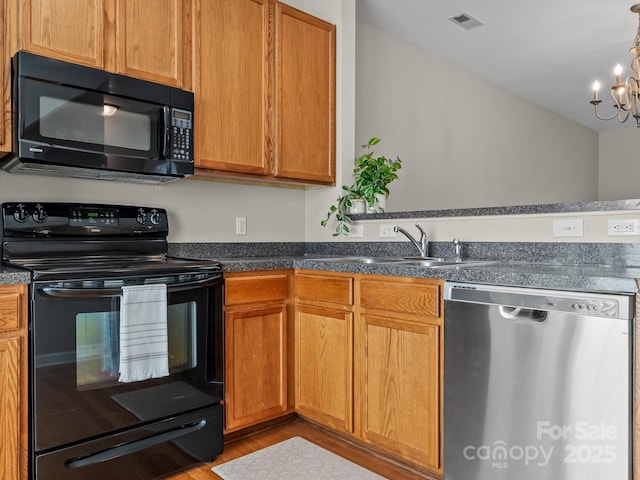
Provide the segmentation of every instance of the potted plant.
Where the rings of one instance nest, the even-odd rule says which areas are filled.
[[[336,231],[332,236],[338,236],[349,233],[349,225],[352,221],[349,214],[353,214],[352,208],[357,201],[364,201],[366,211],[384,211],[379,205],[380,198],[387,198],[389,194],[388,184],[399,177],[396,172],[401,168],[401,159],[391,160],[384,156],[375,156],[372,147],[380,143],[380,138],[374,136],[363,146],[365,153],[355,159],[355,165],[353,173],[354,182],[349,186],[343,185],[341,194],[337,199],[336,204],[332,205],[321,225],[325,226],[333,214],[337,221]]]

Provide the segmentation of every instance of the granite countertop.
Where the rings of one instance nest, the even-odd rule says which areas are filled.
[[[636,278],[640,278],[640,267],[611,266],[601,265],[572,265],[526,262],[488,262],[474,265],[452,266],[433,268],[428,268],[402,264],[371,264],[339,263],[323,260],[322,257],[273,257],[233,258],[218,258],[225,272],[255,271],[298,268],[312,270],[425,278],[433,278],[463,282],[543,288],[589,291],[627,292],[633,293],[637,292]]]
[[[31,273],[23,270],[21,270],[7,267],[0,265],[0,285],[5,285],[28,284],[31,280]]]
[[[433,278],[454,281],[488,284],[585,291],[601,291],[634,293],[638,290],[636,280],[640,275],[640,266],[572,265],[552,263],[505,261],[498,261],[466,265],[429,268],[403,264],[371,264],[339,263],[323,260],[323,256],[280,256],[215,258],[221,262],[225,272],[243,272],[288,269],[297,269],[424,278]],[[30,272],[0,266],[0,285],[21,284],[30,283]]]

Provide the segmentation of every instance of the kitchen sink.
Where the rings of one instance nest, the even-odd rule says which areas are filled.
[[[348,256],[344,257],[337,257],[315,258],[311,260],[323,261],[337,263],[345,263],[368,264],[386,264],[403,263],[409,261],[401,257],[381,257],[359,256]]]
[[[404,262],[412,265],[424,267],[438,267],[456,265],[460,266],[466,263],[472,263],[462,261],[458,262],[452,259],[451,260],[439,259],[409,259]]]
[[[472,265],[477,264],[488,264],[493,262],[478,260],[479,261],[469,260],[456,261],[455,259],[448,259],[437,257],[384,257],[362,256],[347,256],[343,257],[335,257],[313,258],[312,260],[344,264],[373,264],[390,265],[394,264],[404,266],[412,266],[430,268]]]

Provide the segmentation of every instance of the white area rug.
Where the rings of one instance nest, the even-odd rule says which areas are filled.
[[[220,465],[213,467],[212,471],[225,480],[373,480],[381,480],[385,478],[320,447],[300,437],[295,437]]]

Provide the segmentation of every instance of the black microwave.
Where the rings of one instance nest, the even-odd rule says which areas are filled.
[[[12,60],[13,153],[1,160],[2,169],[13,172],[151,183],[163,183],[192,175],[194,171],[193,148],[193,93],[171,87],[19,51]]]

